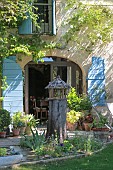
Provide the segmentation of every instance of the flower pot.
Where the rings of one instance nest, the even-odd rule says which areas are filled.
[[[20,132],[20,131],[19,127],[18,129],[13,129],[13,136],[19,136]]]
[[[77,123],[73,123],[67,122],[67,130],[74,131],[77,127]]]
[[[25,133],[26,127],[20,127],[20,135],[26,134]]]
[[[27,135],[31,135],[31,130],[30,126],[27,126],[25,130],[25,134]]]
[[[83,124],[85,131],[91,131],[92,125],[92,123],[90,123],[84,122]]]
[[[107,128],[103,128],[105,127],[101,128],[96,127],[91,130],[96,131],[109,131],[109,129]]]
[[[2,132],[0,132],[0,138],[5,138],[6,136],[6,132],[4,131]]]

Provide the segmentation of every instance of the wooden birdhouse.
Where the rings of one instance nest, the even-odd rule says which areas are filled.
[[[51,82],[50,82],[48,86],[44,87],[47,89],[49,89],[49,99],[61,99],[66,98],[67,93],[69,88],[71,87],[61,79],[60,76],[56,76],[58,77],[56,78]]]
[[[50,82],[48,86],[44,87],[49,90],[49,109],[48,120],[47,133],[47,137],[54,135],[54,137],[56,132],[60,143],[63,143],[63,140],[66,139],[66,115],[67,103],[66,96],[67,92],[70,87],[70,86],[63,81],[60,77],[59,75],[54,81]]]

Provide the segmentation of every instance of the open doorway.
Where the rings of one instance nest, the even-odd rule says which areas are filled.
[[[45,88],[48,84],[50,81],[50,65],[38,64],[40,65],[34,64],[30,64],[29,67],[29,111],[32,115],[34,113],[32,99],[36,99],[36,103],[34,103],[38,106],[40,106],[40,100],[47,98],[48,98],[48,92]]]
[[[46,57],[46,61],[45,61],[42,63],[40,62],[37,64],[31,61],[25,67],[25,107],[25,112],[27,113],[31,113],[30,110],[30,97],[32,96],[36,99],[37,103],[37,107],[38,105],[38,100],[39,102],[42,98],[46,99],[49,97],[48,94],[48,90],[44,88],[49,84],[49,82],[53,81],[54,78],[56,78],[56,76],[60,75],[60,78],[68,84],[73,87],[75,87],[78,94],[82,94],[83,92],[83,76],[81,68],[75,63],[68,60],[56,57],[50,57]],[[51,60],[49,59],[51,58]]]
[[[35,96],[36,98],[47,97],[47,95],[48,95],[46,90],[45,89],[45,88],[48,84],[50,80],[50,65],[46,65],[42,64],[41,65],[37,65],[33,64],[35,65],[30,65],[29,68],[29,96]]]

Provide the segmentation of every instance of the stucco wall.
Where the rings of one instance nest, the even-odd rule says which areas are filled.
[[[93,56],[101,57],[105,59],[105,68],[106,86],[107,96],[111,101],[113,97],[113,42],[111,42],[102,48],[98,45],[94,48],[92,53],[90,54],[87,52],[80,50],[76,49],[76,45],[75,43],[71,43],[67,46],[66,47],[61,37],[65,33],[67,29],[66,27],[64,28],[63,24],[64,22],[70,14],[70,11],[67,11],[63,8],[65,8],[66,0],[57,0],[56,3],[56,17],[57,31],[57,35],[55,36],[43,36],[42,38],[47,40],[50,41],[61,42],[62,44],[62,48],[60,49],[48,50],[46,55],[49,56],[53,56],[62,57],[70,60],[78,64],[80,67],[83,73],[83,81],[84,91],[85,93],[86,85],[86,78],[88,73],[88,69],[89,69],[91,65],[92,57]],[[30,60],[31,62],[31,58],[26,56],[27,57],[23,57],[22,61],[19,61],[19,63],[22,69],[24,69],[24,67]],[[109,5],[113,4],[113,1],[107,0],[107,2],[105,1],[101,1],[97,2],[96,0],[91,0],[86,2],[96,3],[100,3],[104,5]],[[84,0],[83,2],[85,3],[86,1]]]

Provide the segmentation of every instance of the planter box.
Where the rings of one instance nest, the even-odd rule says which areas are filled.
[[[107,128],[92,128],[93,131],[109,131],[109,129]]]

